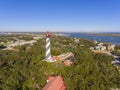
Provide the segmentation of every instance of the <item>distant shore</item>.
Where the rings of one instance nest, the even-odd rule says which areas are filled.
[[[87,34],[100,36],[111,36],[120,37],[120,33],[116,34],[118,33],[115,34],[113,34],[111,33],[112,34],[101,33],[87,33]]]

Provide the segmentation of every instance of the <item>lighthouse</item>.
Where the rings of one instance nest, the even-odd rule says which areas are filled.
[[[51,62],[51,56],[50,43],[50,36],[51,36],[49,32],[47,32],[46,35],[46,60],[49,62]]]

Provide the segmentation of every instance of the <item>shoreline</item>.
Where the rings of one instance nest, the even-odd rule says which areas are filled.
[[[115,33],[109,33],[111,34],[107,33],[82,33],[78,34],[80,33],[77,33],[73,34],[75,33],[70,33],[69,37],[80,38],[82,38],[90,40],[97,40],[99,42],[106,42],[112,44],[116,44],[114,45],[120,46],[120,39],[119,38],[120,36],[113,36],[112,37],[113,34],[116,35]],[[119,34],[120,35],[120,33],[118,33],[116,34],[118,35]]]
[[[110,34],[98,33],[88,33],[86,34],[90,35],[103,36],[111,36],[116,37],[120,37],[120,34]]]

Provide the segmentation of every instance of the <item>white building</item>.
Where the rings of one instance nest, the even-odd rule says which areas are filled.
[[[108,50],[114,50],[115,49],[115,45],[108,45],[107,49],[108,47]]]

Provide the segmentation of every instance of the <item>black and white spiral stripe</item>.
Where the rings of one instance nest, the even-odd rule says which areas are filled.
[[[51,59],[50,46],[50,38],[48,37],[46,37],[46,60],[50,60]]]

